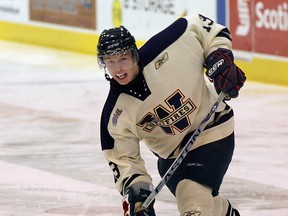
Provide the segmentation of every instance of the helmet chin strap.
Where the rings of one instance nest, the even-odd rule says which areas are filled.
[[[104,69],[104,74],[105,78],[107,81],[111,81],[112,79],[108,73],[106,69],[106,66]]]

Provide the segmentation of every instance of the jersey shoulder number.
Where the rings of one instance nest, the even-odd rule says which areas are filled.
[[[209,18],[204,16],[200,14],[199,15],[200,20],[203,22],[203,28],[208,32],[212,31],[211,30],[211,27],[214,23],[214,21]]]

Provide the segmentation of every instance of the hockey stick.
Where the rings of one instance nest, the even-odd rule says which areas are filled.
[[[217,110],[218,106],[220,103],[225,97],[225,93],[221,92],[217,100],[213,105],[211,108],[210,112],[208,114],[202,121],[191,136],[190,138],[187,142],[184,147],[181,151],[178,156],[170,167],[164,175],[161,180],[155,188],[142,204],[142,208],[147,208],[155,198],[174,173],[188,153],[194,143],[204,129],[208,123],[208,122],[211,117],[215,112]]]

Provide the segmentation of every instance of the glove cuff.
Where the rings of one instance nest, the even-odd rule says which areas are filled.
[[[129,190],[131,190],[131,188],[132,188],[134,192],[134,196],[137,196],[139,193],[140,189],[143,189],[151,192],[153,189],[153,185],[152,185],[148,183],[143,182],[140,182],[136,183],[132,185],[126,189],[124,194],[128,194]]]

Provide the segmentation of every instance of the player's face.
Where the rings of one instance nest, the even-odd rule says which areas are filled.
[[[132,56],[131,51],[129,51],[118,54],[104,57],[104,63],[109,73],[119,84],[124,85],[128,84],[130,82],[138,75],[139,71],[139,69],[137,63]]]

